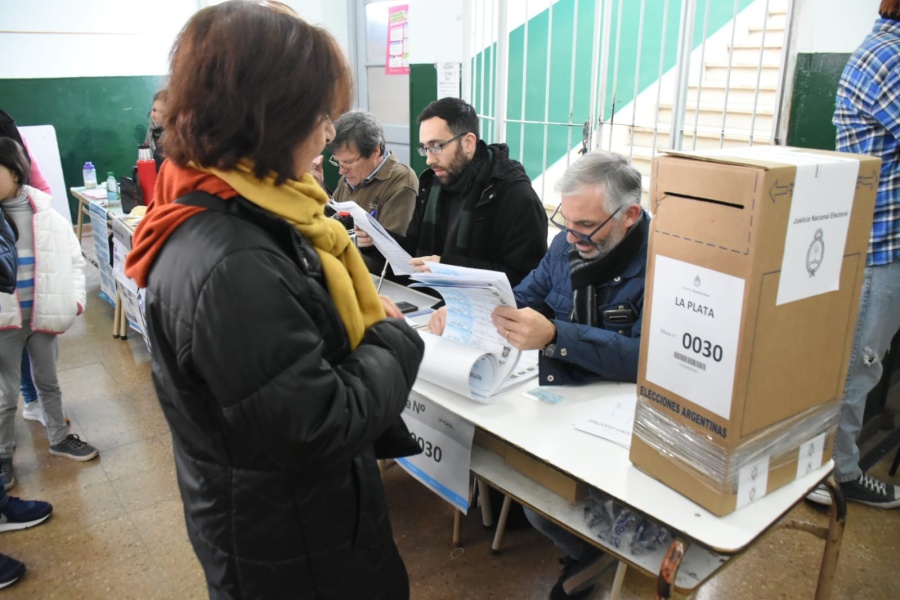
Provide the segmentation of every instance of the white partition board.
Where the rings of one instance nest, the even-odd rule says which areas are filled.
[[[68,202],[67,187],[64,181],[60,155],[55,128],[51,125],[40,125],[19,127],[19,131],[27,143],[32,154],[40,166],[41,171],[51,188],[53,201],[51,206],[71,223],[71,214]],[[81,186],[81,181],[76,183]]]

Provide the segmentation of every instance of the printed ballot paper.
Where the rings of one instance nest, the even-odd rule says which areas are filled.
[[[516,306],[515,299],[507,277],[501,272],[475,269],[432,263],[430,273],[416,273],[411,277],[418,282],[412,286],[427,286],[439,292],[446,303],[447,311],[446,325],[442,337],[422,332],[426,348],[419,375],[427,380],[480,402],[490,402],[492,396],[504,389],[506,380],[515,374],[519,380],[527,379],[521,370],[514,370],[521,352],[499,334],[491,321],[491,314],[496,306]],[[536,376],[537,368],[524,371],[525,375]]]
[[[396,275],[410,275],[414,273],[410,263],[411,257],[382,226],[373,215],[369,214],[353,201],[338,202],[332,201],[328,204],[337,211],[349,212],[354,221],[354,225],[368,234],[372,239],[373,244],[385,258]]]

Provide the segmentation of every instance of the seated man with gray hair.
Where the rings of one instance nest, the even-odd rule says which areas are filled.
[[[341,176],[332,198],[337,201],[352,200],[375,217],[384,228],[399,235],[405,235],[415,207],[415,201],[418,190],[418,179],[414,171],[408,166],[399,162],[395,156],[385,148],[385,137],[383,127],[372,114],[362,110],[355,110],[343,114],[334,124],[336,133],[334,139],[325,146],[332,155],[329,161],[338,168]]]
[[[596,151],[584,155],[570,166],[556,186],[562,200],[550,221],[562,230],[554,239],[542,262],[514,290],[519,308],[501,307],[494,311],[493,324],[519,349],[540,349],[540,384],[545,385],[579,383],[596,379],[636,383],[640,344],[650,216],[641,208],[641,175],[623,156]],[[590,583],[567,594],[563,586],[569,578],[604,558],[600,550],[530,510],[525,510],[528,520],[568,555],[561,560],[562,572],[550,595],[551,600],[586,598],[592,590]]]
[[[555,186],[562,199],[550,221],[562,231],[555,237],[540,264],[514,290],[519,308],[501,307],[494,311],[493,324],[516,348],[541,350],[540,385],[561,385],[597,380],[636,382],[638,366],[649,226],[649,216],[641,207],[641,175],[623,156],[596,150],[584,155],[570,166]]]
[[[596,150],[584,155],[570,166],[556,185],[562,201],[550,221],[562,231],[555,237],[541,262],[514,290],[518,308],[498,307],[493,314],[493,322],[499,332],[519,349],[540,349],[540,385],[575,384],[599,380],[636,382],[640,345],[650,217],[641,207],[641,175],[623,156]],[[566,581],[590,567],[593,573],[602,573],[596,567],[614,563],[603,552],[529,509],[524,509],[528,520],[568,555],[561,560],[562,572],[550,595],[551,600],[585,598],[591,594],[596,575],[568,593],[564,587]],[[438,310],[429,325],[434,332],[442,332],[445,316]]]

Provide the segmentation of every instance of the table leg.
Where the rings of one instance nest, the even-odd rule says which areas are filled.
[[[452,545],[456,548],[461,546],[461,511],[455,509],[454,513],[453,534],[452,541]]]
[[[80,244],[81,243],[83,227],[84,215],[84,210],[83,205],[80,199],[78,199],[78,205],[76,221],[76,236]]]
[[[627,569],[627,565],[624,561],[619,561],[612,586],[610,592],[609,600],[619,600],[621,593],[621,589],[623,585],[625,576]]]
[[[846,522],[846,503],[841,490],[832,474],[826,479],[825,484],[832,498],[832,502],[829,525],[825,537],[825,546],[815,596],[816,600],[828,600],[831,596],[836,567],[842,542],[842,537]]]
[[[114,310],[113,327],[112,334],[114,338],[118,338],[120,333],[121,315],[123,311],[121,297],[117,290],[114,306]]]
[[[120,339],[124,340],[128,340],[128,323],[127,314],[124,307],[120,310],[120,316],[121,320],[120,324],[119,335]],[[121,298],[119,295],[119,300],[121,303]]]
[[[676,537],[671,543],[661,565],[658,579],[656,599],[670,599],[672,589],[676,580],[677,572],[687,550],[687,541]]]
[[[494,538],[492,545],[492,552],[495,554],[499,552],[502,544],[502,540],[504,533],[512,500],[510,496],[504,494],[504,498],[499,519],[497,525]]]
[[[585,587],[593,581],[598,580],[612,565],[617,563],[621,564],[614,556],[604,553],[597,558],[581,570],[563,582],[563,589],[566,594],[571,595]]]
[[[479,496],[481,505],[482,519],[483,526],[487,528],[493,526],[493,516],[490,501],[489,487],[486,482],[479,478],[477,478]]]

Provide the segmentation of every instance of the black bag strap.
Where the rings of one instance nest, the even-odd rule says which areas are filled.
[[[224,200],[212,194],[201,191],[193,191],[175,200],[175,203],[190,206],[194,206],[216,211],[236,214],[236,203]]]

